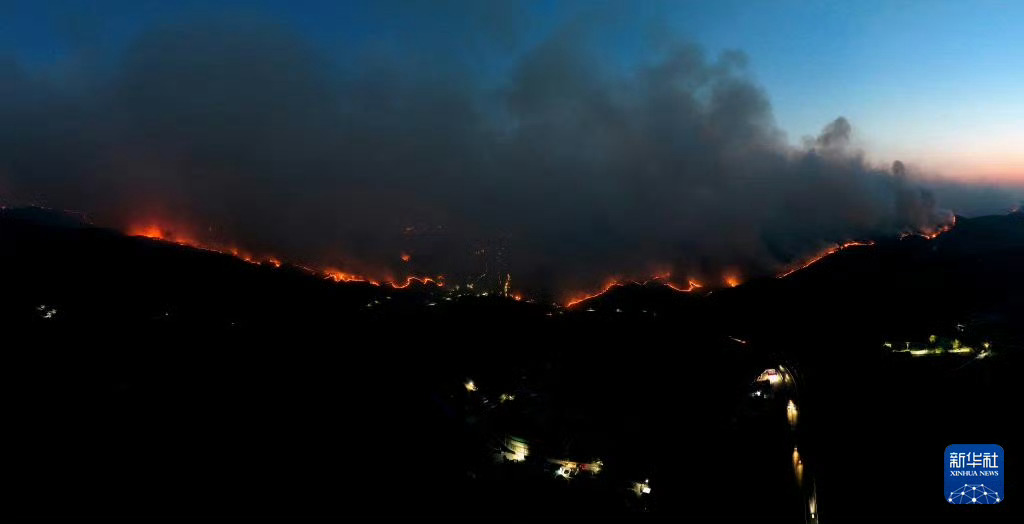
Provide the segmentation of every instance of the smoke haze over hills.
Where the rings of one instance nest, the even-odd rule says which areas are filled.
[[[606,18],[582,18],[527,46],[516,36],[519,26],[534,22],[521,12],[520,16],[492,17],[457,37],[466,43],[485,42],[499,67],[484,71],[421,49],[359,49],[336,53],[305,38],[296,29],[258,17],[207,17],[159,24],[140,33],[120,52],[108,55],[83,52],[57,68],[41,71],[0,55],[0,198],[6,205],[35,203],[87,211],[98,223],[123,228],[155,223],[179,236],[236,244],[250,250],[384,278],[408,274],[445,275],[454,283],[511,275],[516,288],[557,295],[598,285],[609,277],[640,278],[669,273],[673,279],[721,282],[726,274],[767,274],[835,242],[903,231],[932,231],[950,223],[953,212],[1001,212],[1018,202],[1010,190],[937,180],[903,165],[871,166],[850,140],[856,125],[841,117],[824,123],[821,134],[793,146],[774,121],[769,97],[747,73],[747,56],[737,51],[709,57],[700,47],[668,34],[644,40],[643,59],[625,65],[609,58],[600,38]]]

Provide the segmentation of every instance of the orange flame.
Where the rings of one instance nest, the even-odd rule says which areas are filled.
[[[323,270],[325,278],[339,282],[359,282],[368,283],[375,286],[387,286],[396,289],[403,289],[408,287],[415,282],[424,285],[433,285],[437,287],[444,287],[444,278],[442,274],[435,278],[425,277],[407,276],[403,282],[393,281],[378,281],[363,276],[331,269]],[[307,268],[303,268],[315,273],[317,271]]]
[[[951,223],[941,227],[933,232],[918,231],[916,232],[904,232],[899,234],[899,238],[902,239],[911,236],[918,236],[930,240],[937,238],[938,236],[951,230],[956,226],[956,215],[953,215],[953,219]]]
[[[265,263],[279,269],[283,263],[279,258],[271,256],[261,259],[232,247],[226,248],[202,243],[173,229],[168,229],[152,223],[130,227],[126,232],[128,235],[139,236],[218,253],[231,255],[241,260],[255,264]],[[397,289],[405,289],[415,282],[425,285],[444,286],[444,276],[426,277],[407,276],[404,281],[378,281],[365,276],[329,268],[319,270],[297,264],[290,265],[338,282],[361,282],[379,286],[384,285]],[[600,291],[579,295],[566,302],[565,307],[570,308],[584,302],[603,295],[615,288],[630,284],[642,286],[654,281],[658,281],[674,291],[684,293],[691,292],[704,286],[695,280],[688,280],[687,287],[683,288],[671,282],[669,273],[664,273],[643,281],[611,279]],[[851,241],[831,247],[800,265],[787,270],[776,277],[783,278],[808,267],[828,256],[850,247],[875,245],[873,241]],[[955,215],[951,223],[934,232],[902,233],[900,238],[912,235],[918,235],[928,239],[933,239],[955,227],[956,221]],[[730,287],[738,287],[742,282],[737,274],[728,273],[723,276],[724,284]],[[403,262],[408,262],[412,259],[410,254],[403,252],[399,255]],[[522,294],[509,295],[506,291],[506,295],[518,301],[523,300]]]
[[[222,254],[230,255],[243,261],[254,264],[265,263],[279,269],[282,265],[282,260],[274,256],[270,256],[260,259],[235,247],[224,247],[200,242],[176,230],[151,224],[136,225],[127,229],[126,234],[133,236],[139,236]],[[292,264],[296,267],[304,270],[312,274],[317,274],[336,282],[363,282],[378,286],[383,285],[379,281],[360,275],[331,268],[320,270],[297,264]],[[407,288],[414,282],[433,285],[443,288],[443,275],[435,278],[408,276],[404,282],[388,281],[383,284],[397,289]],[[402,259],[407,262],[411,257],[403,252]]]
[[[156,224],[146,224],[129,228],[126,233],[131,236],[139,236],[204,250],[220,253],[224,253],[224,250],[199,243],[186,234],[177,229],[162,227]],[[237,256],[237,253],[231,253]]]
[[[324,269],[323,274],[326,279],[334,280],[336,282],[366,282],[375,285],[379,285],[378,282],[368,279],[362,276],[331,269]]]
[[[619,287],[624,284],[616,281],[610,281],[601,291],[594,293],[580,296],[570,300],[566,303],[566,307],[570,308],[585,301],[598,297],[606,293],[615,287]]]
[[[947,225],[941,227],[934,232],[930,233],[922,233],[922,236],[930,240],[935,238],[942,234],[947,232],[951,230],[955,227],[956,223],[956,215],[953,215],[953,219],[951,223]]]
[[[402,289],[407,287],[414,282],[417,282],[424,285],[432,284],[438,287],[444,287],[443,276],[439,276],[435,279],[428,277],[420,277],[408,276],[403,284],[399,284],[393,281],[385,283],[396,289]]]
[[[681,288],[671,283],[666,281],[665,284],[668,287],[678,292],[691,292],[698,288],[704,287],[697,282],[693,280],[688,280],[688,288]]]
[[[874,241],[868,241],[864,242],[858,241],[851,241],[843,244],[836,245],[819,254],[800,266],[792,268],[777,276],[777,278],[784,278],[796,272],[806,268],[831,255],[848,248],[859,246],[867,246],[874,245]]]
[[[570,308],[581,303],[603,295],[613,289],[625,285],[631,284],[643,286],[655,281],[659,281],[666,286],[675,291],[684,293],[693,291],[703,286],[694,280],[688,280],[688,288],[681,288],[668,281],[670,274],[663,274],[661,275],[656,275],[647,280],[641,281],[624,281],[612,280],[600,291],[594,293],[577,296],[566,303],[565,307]]]
[[[141,236],[153,239],[163,240],[166,233],[157,226],[153,225],[148,226],[130,228],[127,232],[128,235],[135,236]]]

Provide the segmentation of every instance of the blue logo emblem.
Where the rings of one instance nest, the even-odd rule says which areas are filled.
[[[994,444],[954,444],[946,448],[944,461],[945,465],[944,488],[947,502],[953,504],[995,504],[1001,502],[1004,497],[1003,489],[1004,483],[1004,460],[1002,447]]]

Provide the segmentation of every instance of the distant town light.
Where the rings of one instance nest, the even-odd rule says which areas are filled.
[[[514,462],[524,462],[529,453],[528,445],[524,440],[517,437],[510,436],[505,439],[505,446],[509,451],[502,454],[507,459]]]
[[[773,368],[770,368],[763,371],[757,378],[754,382],[767,382],[773,386],[777,385],[782,379],[777,370]]]
[[[465,389],[469,392],[474,392],[478,389],[474,382],[475,381],[469,380],[464,384]]]
[[[642,482],[633,482],[633,490],[637,497],[645,495],[649,495],[651,492],[651,488],[649,485],[649,479],[646,479]]]

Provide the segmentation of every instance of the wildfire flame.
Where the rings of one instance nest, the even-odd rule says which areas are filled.
[[[610,281],[601,291],[594,293],[577,297],[570,300],[566,303],[566,307],[570,308],[578,304],[602,295],[614,288],[622,286],[624,284],[617,281]]]
[[[874,241],[851,241],[843,244],[839,244],[827,249],[821,253],[815,256],[803,264],[788,270],[776,277],[778,278],[784,278],[790,275],[808,267],[829,256],[845,249],[852,247],[875,245]]]
[[[689,280],[687,288],[681,288],[667,281],[663,282],[666,286],[678,292],[691,292],[697,288],[700,288],[704,286],[693,280]]]
[[[694,280],[688,280],[688,288],[682,288],[673,284],[667,280],[670,275],[664,275],[656,275],[645,281],[623,281],[613,280],[606,284],[602,290],[594,293],[578,296],[568,301],[565,307],[570,308],[581,303],[603,295],[613,289],[619,287],[631,284],[643,286],[657,281],[678,292],[691,292],[703,286]]]
[[[166,228],[155,224],[145,224],[129,227],[125,233],[131,236],[139,236],[212,252],[229,255],[249,263],[256,264],[264,263],[279,269],[282,265],[282,260],[274,256],[267,256],[262,259],[235,247],[225,247],[197,241],[175,229]],[[403,281],[390,281],[382,282],[360,275],[329,268],[318,270],[298,264],[291,264],[312,274],[318,274],[327,279],[337,282],[360,282],[367,283],[377,286],[385,285],[397,289],[405,289],[415,282],[426,285],[444,286],[443,276],[432,277],[421,277],[409,276]],[[408,254],[402,253],[402,260],[407,261],[411,258]]]
[[[258,257],[233,247],[225,247],[197,241],[187,234],[155,224],[148,223],[129,227],[126,233],[132,236],[139,236],[213,252],[230,255],[247,262],[255,264],[266,264],[276,268],[282,267],[282,260],[274,256]],[[406,276],[404,281],[380,281],[361,275],[330,268],[326,268],[319,270],[297,264],[289,265],[340,283],[357,282],[366,283],[376,286],[386,286],[396,289],[405,289],[414,283],[444,287],[444,275],[433,277]],[[603,295],[616,288],[631,284],[643,286],[653,282],[658,282],[677,292],[688,293],[704,286],[694,280],[688,280],[687,287],[681,287],[671,282],[669,273],[664,273],[643,281],[611,279],[600,291],[576,296],[566,302],[565,307],[570,308]],[[848,248],[875,245],[874,241],[851,241],[833,246],[797,266],[793,267],[778,275],[777,278],[784,278],[810,266],[827,257]],[[955,215],[952,222],[931,233],[921,232],[900,234],[900,238],[915,235],[928,239],[933,239],[950,230],[957,224]],[[733,273],[728,273],[723,277],[725,286],[736,287],[742,283],[740,277]],[[519,301],[524,299],[521,294],[511,294],[506,288],[505,295]],[[412,256],[407,253],[401,253],[400,257],[403,262],[409,262]]]
[[[127,231],[127,234],[133,236],[141,236],[153,239],[158,239],[163,240],[165,237],[165,232],[157,226],[153,225],[148,226],[132,228]]]
[[[899,238],[902,239],[911,236],[918,236],[930,240],[934,239],[942,234],[951,230],[956,224],[956,215],[954,215],[951,223],[941,227],[937,230],[931,233],[925,232],[904,232],[899,235]]]
[[[361,276],[332,269],[327,269],[322,272],[326,279],[334,280],[336,282],[364,282],[379,286],[378,282]]]
[[[131,236],[139,236],[190,247],[201,250],[231,255],[249,262],[256,262],[250,255],[242,253],[235,247],[222,247],[200,242],[178,229],[167,228],[154,224],[145,224],[131,227],[125,232]]]
[[[407,276],[405,282],[400,284],[396,282],[386,282],[387,285],[397,289],[402,289],[407,287],[414,282],[417,282],[424,285],[431,284],[440,287],[444,287],[443,276],[438,275],[436,278],[424,277]]]

